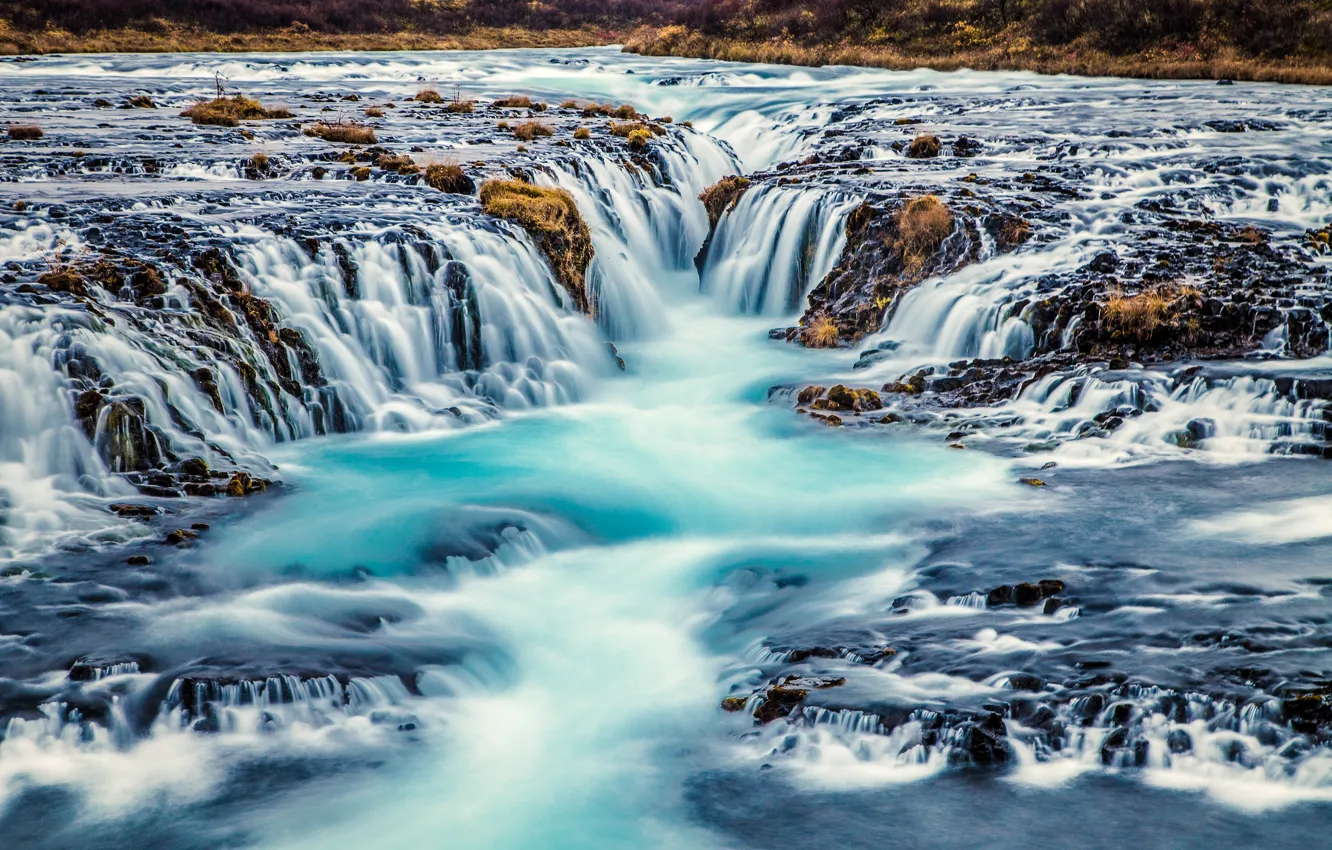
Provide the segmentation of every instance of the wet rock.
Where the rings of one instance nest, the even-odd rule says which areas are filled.
[[[766,724],[789,715],[799,706],[808,695],[808,689],[779,686],[770,687],[765,693],[763,701],[755,710],[754,717],[762,724]]]
[[[990,713],[962,724],[958,728],[956,743],[949,753],[949,761],[955,764],[964,763],[980,767],[998,766],[1007,763],[1011,757],[1011,750],[1007,738],[1007,731],[1002,717],[995,713]]]
[[[727,697],[721,701],[721,708],[728,713],[734,713],[743,711],[747,703],[747,699],[743,697]]]
[[[127,558],[127,564],[131,566],[145,566],[151,563],[151,559],[145,555],[135,555]]]

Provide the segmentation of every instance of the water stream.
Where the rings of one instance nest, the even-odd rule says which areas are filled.
[[[1329,681],[1326,477],[1320,460],[1268,456],[1267,443],[1321,416],[1321,407],[1284,402],[1262,373],[1176,388],[1163,372],[1088,389],[1070,406],[1052,380],[1014,401],[1040,438],[1147,394],[1164,402],[1114,438],[1033,457],[951,448],[929,431],[827,429],[768,401],[770,388],[840,377],[876,385],[922,363],[1026,353],[1031,329],[999,311],[1054,269],[1081,265],[1115,234],[1114,217],[1148,197],[1202,184],[1209,215],[1300,232],[1332,214],[1332,108],[1321,90],[1039,77],[1033,75],[772,68],[640,58],[593,50],[439,55],[69,56],[0,65],[0,89],[14,115],[40,116],[58,143],[128,157],[166,148],[160,115],[106,112],[106,144],[68,103],[143,91],[174,107],[211,90],[215,72],[270,101],[321,89],[378,101],[459,83],[473,96],[614,99],[694,126],[662,146],[669,182],[653,182],[592,151],[552,161],[536,182],[570,189],[593,231],[596,320],[570,311],[529,239],[480,217],[471,199],[430,202],[390,179],[315,188],[300,168],[260,189],[243,179],[231,141],[178,152],[167,180],[111,170],[55,176],[5,149],[3,197],[65,208],[64,215],[0,216],[0,260],[22,265],[82,238],[89,204],[145,230],[176,215],[188,234],[227,245],[242,279],[310,340],[329,379],[322,393],[273,397],[267,415],[251,409],[241,373],[223,376],[220,408],[188,376],[203,362],[189,334],[170,325],[93,329],[72,312],[0,300],[0,464],[8,514],[0,655],[0,803],[8,847],[502,848],[953,847],[1053,846],[1316,846],[1332,809],[1332,757],[1318,731],[1302,736],[1281,721],[1280,683]],[[1060,156],[1086,157],[1087,194],[1039,247],[920,285],[880,334],[851,350],[814,351],[771,339],[838,259],[856,186],[756,188],[721,223],[701,272],[693,262],[709,226],[697,193],[723,175],[798,158],[847,102],[994,139],[989,158],[955,167],[982,171]],[[105,502],[133,493],[76,425],[54,362],[84,352],[145,398],[166,439],[271,463],[285,488],[219,514],[199,545],[157,555],[149,572],[125,571],[121,554],[151,530],[105,517]],[[1114,698],[1059,700],[1062,749],[1051,749],[1034,716],[1008,717],[1013,757],[1004,775],[970,774],[949,762],[948,724],[1025,689],[1019,674],[1055,681],[1123,670]],[[717,708],[790,674],[843,678],[777,724]],[[989,587],[1060,578],[1073,601],[1055,610],[986,606]],[[1164,437],[1202,415],[1216,421],[1221,439],[1189,455]],[[1269,135],[1210,132],[1196,122],[1238,113],[1283,122]],[[396,143],[457,152],[467,146],[423,123],[397,126]],[[1152,746],[1140,765],[1112,739],[1129,716]],[[96,656],[92,673],[72,691],[64,685],[71,661]],[[1052,457],[1051,491],[1017,483]],[[890,340],[889,357],[855,370],[860,354]],[[946,163],[904,182],[957,177]],[[304,227],[324,239],[312,254],[294,233]],[[866,157],[894,169],[895,152],[875,149]],[[173,418],[206,426],[209,445]],[[358,291],[342,288],[349,256]]]

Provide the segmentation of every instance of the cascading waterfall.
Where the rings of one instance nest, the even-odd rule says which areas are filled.
[[[809,290],[831,270],[845,246],[844,220],[862,200],[853,193],[837,189],[813,190],[808,187],[774,187],[765,185],[748,190],[730,211],[723,215],[710,244],[700,275],[702,289],[730,309],[743,313],[786,316],[799,311]]]

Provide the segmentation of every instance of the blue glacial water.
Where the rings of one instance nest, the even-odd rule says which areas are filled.
[[[1332,681],[1326,565],[1332,549],[1324,468],[1319,461],[1267,456],[1268,437],[1310,424],[1257,377],[1177,394],[1115,436],[1032,456],[951,448],[930,430],[824,428],[769,400],[770,387],[849,378],[859,351],[810,351],[769,339],[768,329],[795,321],[808,288],[834,264],[855,188],[755,190],[726,222],[701,276],[693,261],[707,227],[696,193],[723,175],[797,158],[848,102],[986,138],[993,155],[918,176],[889,149],[868,156],[909,181],[1017,171],[1063,156],[1084,156],[1088,192],[1068,203],[1068,227],[1025,251],[919,287],[889,326],[903,358],[873,367],[874,383],[911,363],[996,355],[1023,342],[1022,327],[994,324],[999,301],[1115,241],[1116,217],[1187,184],[1216,219],[1296,233],[1327,220],[1332,122],[1323,90],[989,74],[781,68],[634,57],[594,50],[436,54],[49,57],[0,69],[7,107],[37,112],[57,141],[174,158],[166,175],[79,171],[54,179],[15,159],[4,194],[79,209],[131,198],[125,217],[177,214],[208,237],[234,243],[246,282],[307,334],[361,423],[361,433],[316,437],[310,420],[294,413],[279,436],[209,402],[132,328],[81,338],[122,385],[169,383],[172,398],[233,454],[271,460],[285,488],[203,516],[214,526],[196,547],[156,555],[152,572],[126,571],[122,552],[146,532],[107,520],[104,502],[126,496],[85,439],[68,436],[69,402],[49,366],[52,346],[78,329],[19,304],[0,303],[0,470],[14,507],[6,561],[49,557],[59,583],[7,573],[0,619],[0,703],[9,722],[0,745],[0,846],[19,848],[748,848],[1315,847],[1332,821],[1332,756],[1321,737],[1280,724],[1282,684]],[[662,149],[673,186],[647,186],[592,151],[537,178],[574,191],[596,241],[601,314],[595,323],[558,304],[531,244],[486,226],[468,198],[439,211],[392,181],[316,187],[298,171],[253,190],[234,164],[250,140],[192,144],[171,154],[137,110],[86,116],[78,97],[146,91],[174,107],[211,91],[215,72],[269,101],[315,89],[402,100],[426,83],[487,99],[514,93],[627,101],[695,128]],[[478,283],[485,365],[465,368],[437,350],[442,281],[402,244],[404,231],[466,263]],[[1037,676],[1059,715],[1006,715],[1013,759],[1001,773],[951,763],[953,722],[1014,702],[1018,675]],[[330,219],[355,237],[363,294],[344,299],[320,289],[338,260],[303,253],[282,226]],[[788,675],[843,679],[776,724],[718,707]],[[0,261],[25,263],[82,240],[81,221],[4,219]],[[1058,576],[1073,601],[1050,612],[985,605],[986,589]],[[1016,403],[1044,440],[1088,418],[1050,393]],[[394,141],[458,157],[469,147],[427,125],[390,116]],[[1212,449],[1187,454],[1163,438],[1200,415],[1219,423]],[[1213,133],[1196,122],[1239,115],[1283,122],[1273,134]],[[106,662],[96,679],[65,692],[71,662],[93,656]],[[1045,490],[1017,483],[1055,457]],[[1131,726],[1144,754],[1114,742]],[[314,142],[273,135],[271,149]],[[813,249],[791,237],[814,229]]]

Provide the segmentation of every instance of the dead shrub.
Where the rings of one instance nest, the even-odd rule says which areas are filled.
[[[474,102],[469,100],[456,100],[448,104],[445,108],[446,112],[452,114],[471,114],[474,110]]]
[[[537,107],[530,97],[524,96],[512,96],[507,98],[494,101],[491,105],[498,108],[523,108],[532,109]]]
[[[589,128],[585,127],[579,127],[574,130],[573,135],[574,139],[579,140],[587,140],[591,138],[591,132]]]
[[[45,135],[41,128],[35,125],[16,125],[10,124],[7,129],[9,139],[16,141],[23,140],[39,140]]]
[[[435,90],[426,88],[418,92],[414,98],[414,100],[421,103],[434,104],[442,103],[443,99],[439,93]]]
[[[380,107],[368,107],[365,111],[365,116],[369,118],[382,118],[384,115],[384,110]]]

